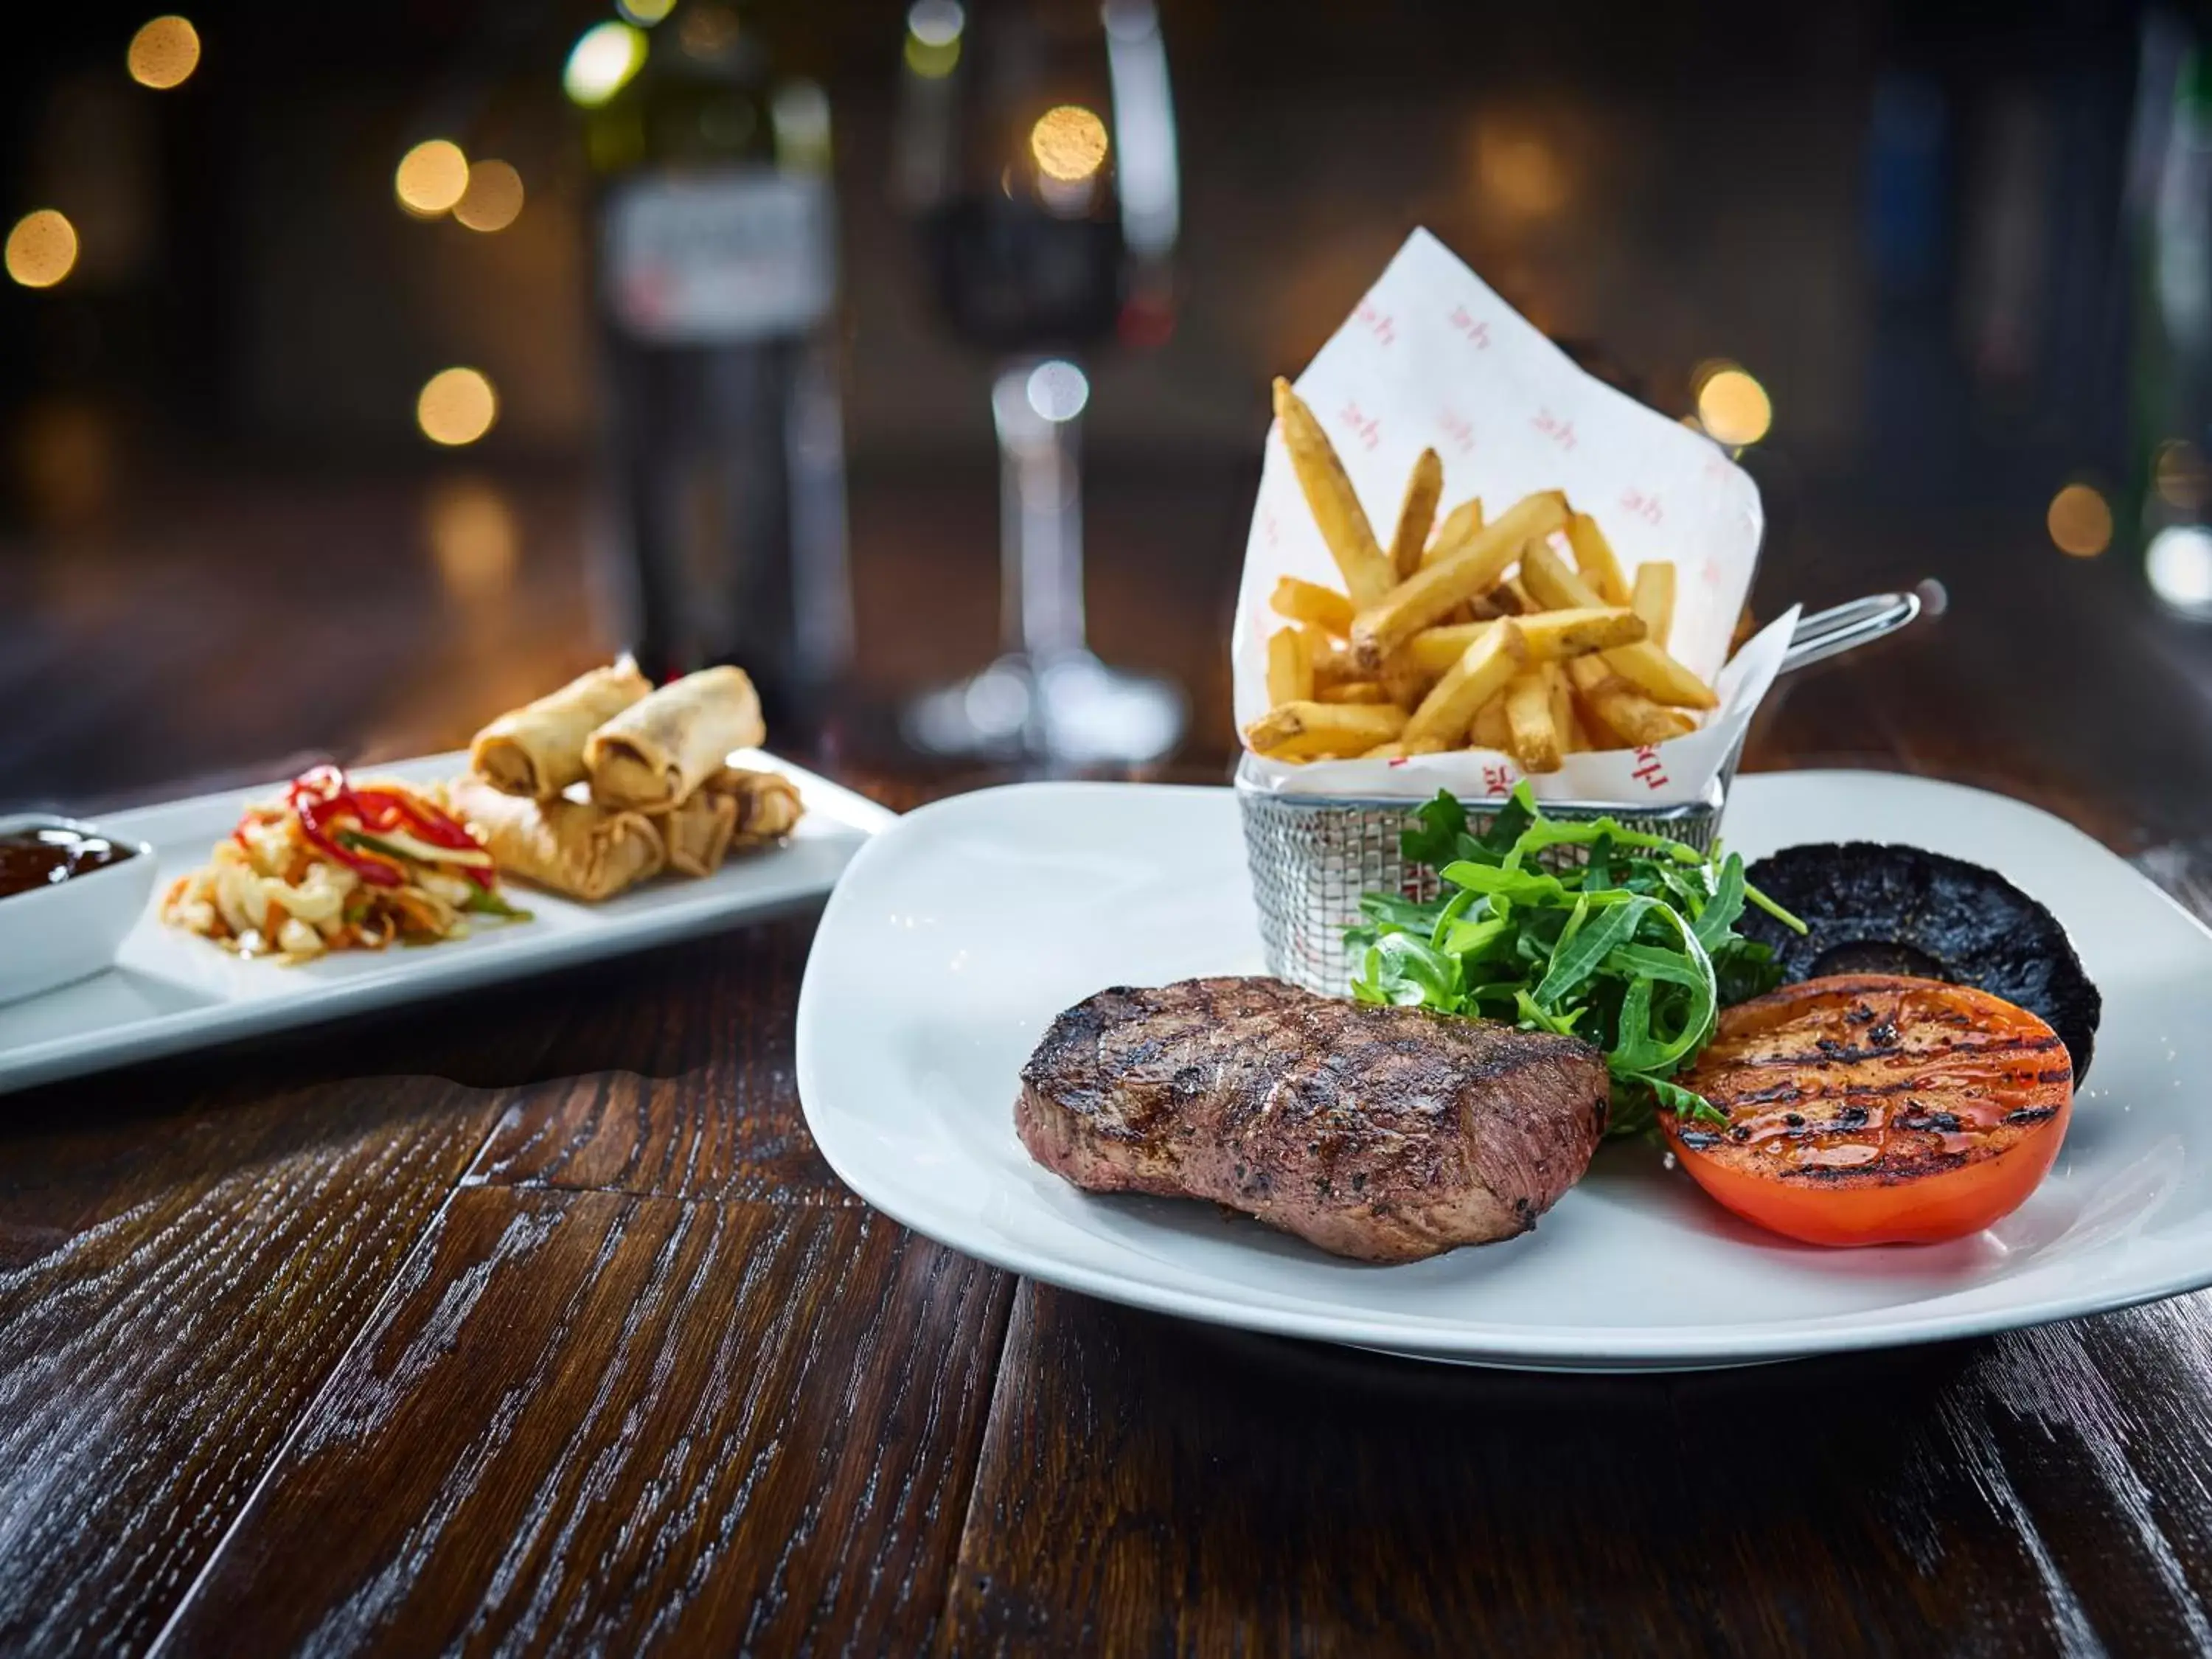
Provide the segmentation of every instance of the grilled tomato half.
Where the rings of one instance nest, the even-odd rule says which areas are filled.
[[[2066,1046],[2042,1018],[1988,993],[1945,982],[1894,975],[1845,975],[1796,983],[1723,1012],[1714,1039],[1680,1081],[1726,1115],[1726,1121],[1662,1110],[1660,1126],[1683,1166],[1711,1198],[1752,1223],[1805,1243],[1832,1246],[1942,1242],[1975,1233],[2020,1206],[2051,1167],[2070,1120],[2074,1077]]]

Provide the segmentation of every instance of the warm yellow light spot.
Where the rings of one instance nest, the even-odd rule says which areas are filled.
[[[520,555],[520,533],[515,514],[505,495],[497,488],[480,479],[463,478],[443,483],[434,490],[425,503],[424,530],[442,586],[451,596],[465,604],[497,599],[510,589]]]
[[[931,45],[909,32],[903,46],[903,60],[908,69],[920,78],[936,80],[948,77],[957,65],[961,47],[957,37],[942,45]]]
[[[649,27],[665,20],[673,9],[674,0],[618,0],[617,9],[624,20],[641,27]]]
[[[426,383],[417,398],[416,417],[422,431],[434,442],[449,447],[467,445],[483,437],[494,423],[497,412],[497,398],[487,377],[473,368],[456,367],[442,370]]]
[[[2073,483],[2061,489],[2052,498],[2046,514],[2047,530],[2053,543],[2061,551],[2075,557],[2094,557],[2104,552],[2111,543],[2113,527],[2112,515],[2105,497],[2091,485]]]
[[[1030,133],[1030,149],[1042,173],[1048,179],[1063,183],[1079,183],[1093,176],[1103,163],[1108,149],[1107,130],[1097,114],[1080,106],[1066,105],[1048,110],[1036,120]]]
[[[450,210],[461,200],[469,185],[470,166],[461,148],[448,139],[436,138],[420,143],[408,151],[396,169],[394,185],[397,198],[406,210],[420,216],[434,217]]]
[[[454,218],[468,228],[483,233],[496,232],[513,223],[524,206],[525,191],[520,176],[512,165],[499,160],[482,160],[470,165],[466,189],[453,210]]]
[[[1475,161],[1478,189],[1485,204],[1516,218],[1534,220],[1556,216],[1567,204],[1572,191],[1567,167],[1553,145],[1542,135],[1497,122],[1487,122],[1477,130]]]
[[[194,71],[200,58],[201,41],[193,24],[180,15],[163,15],[143,24],[131,39],[126,52],[126,67],[133,81],[153,89],[170,89],[182,84]]]
[[[9,275],[20,285],[37,289],[51,288],[68,276],[76,262],[79,250],[78,238],[72,224],[60,211],[42,208],[21,217],[11,229],[5,245],[4,260]]]
[[[1698,416],[1709,434],[1724,446],[1735,448],[1755,443],[1767,434],[1771,422],[1771,406],[1767,392],[1755,378],[1739,368],[1720,368],[1705,378],[1698,392]]]
[[[2201,449],[2186,439],[2161,443],[2154,455],[2153,471],[2154,486],[2160,498],[2170,505],[2193,511],[2212,501],[2212,468]]]
[[[647,50],[647,36],[639,29],[628,23],[609,21],[593,26],[577,40],[564,66],[562,79],[563,89],[573,102],[587,108],[604,105],[633,77],[644,63]]]

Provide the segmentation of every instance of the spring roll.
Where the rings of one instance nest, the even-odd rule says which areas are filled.
[[[718,870],[728,851],[738,818],[737,798],[707,786],[668,811],[651,815],[659,827],[667,850],[667,866],[675,872],[695,878],[708,877]]]
[[[472,829],[490,852],[501,873],[595,903],[659,873],[668,860],[662,833],[648,817],[635,811],[607,809],[570,799],[529,799],[501,792],[473,775],[450,781],[443,790],[447,806]]]
[[[730,853],[771,844],[788,834],[804,812],[798,787],[778,773],[725,768],[684,803],[653,816],[667,848],[669,869],[690,877],[713,875]]]
[[[735,667],[716,667],[686,676],[620,712],[592,733],[584,750],[593,801],[604,806],[652,811],[680,804],[724,766],[732,750],[759,744],[765,735],[758,699],[749,677]]]
[[[615,665],[592,670],[546,696],[500,716],[476,735],[470,751],[472,773],[493,788],[512,795],[549,800],[586,776],[585,743],[596,728],[650,695],[652,685],[627,656]]]
[[[793,830],[805,811],[799,787],[781,774],[738,769],[726,769],[714,785],[732,793],[738,803],[732,850],[769,843],[781,839]]]

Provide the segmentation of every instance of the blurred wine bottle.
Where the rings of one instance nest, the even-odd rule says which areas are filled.
[[[623,21],[602,23],[578,41],[566,72],[569,96],[583,107],[589,162],[598,183],[598,302],[604,342],[607,430],[631,645],[647,672],[659,678],[720,662],[742,665],[758,684],[772,732],[788,740],[816,731],[851,650],[842,425],[835,340],[837,279],[829,102],[817,83],[781,75],[753,10],[710,0],[625,0]]]

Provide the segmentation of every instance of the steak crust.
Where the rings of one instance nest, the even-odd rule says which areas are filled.
[[[1601,1055],[1581,1040],[1407,1008],[1371,1006],[1318,996],[1269,978],[1223,977],[1102,991],[1059,1015],[1023,1069],[1015,1113],[1018,1133],[1037,1161],[1086,1191],[1129,1191],[1216,1200],[1336,1254],[1379,1263],[1405,1262],[1522,1232],[1585,1172],[1604,1127],[1609,1085]]]

